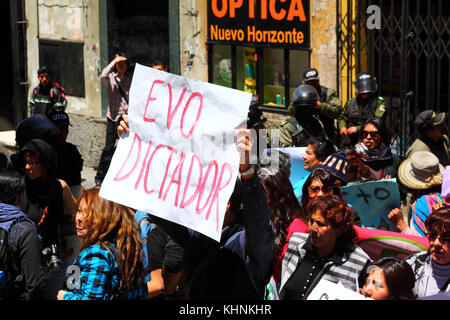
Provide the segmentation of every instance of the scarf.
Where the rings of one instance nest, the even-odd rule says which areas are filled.
[[[381,143],[379,147],[375,149],[371,150],[368,149],[363,142],[359,142],[359,143],[355,145],[355,150],[359,153],[361,153],[364,161],[367,162],[381,161],[390,160],[392,159],[391,150],[389,146],[387,146],[383,143]]]
[[[2,203],[0,203],[0,228],[4,229],[5,231],[9,233],[12,226],[17,223],[20,227],[20,222],[24,221],[28,221],[33,224],[33,222],[29,219],[27,215],[21,211],[21,207]],[[13,242],[14,234],[11,233],[11,235],[9,238],[9,242]]]

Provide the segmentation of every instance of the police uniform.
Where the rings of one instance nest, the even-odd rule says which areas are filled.
[[[358,97],[354,97],[348,100],[343,109],[341,115],[338,120],[338,127],[339,131],[344,127],[348,128],[353,126],[357,126],[357,131],[359,134],[360,127],[365,121],[371,118],[376,117],[384,119],[386,114],[386,110],[385,101],[383,97],[374,95],[364,100],[359,99]]]
[[[279,127],[279,143],[280,147],[306,147],[308,143],[309,138],[314,137],[319,137],[328,138],[324,128],[324,126],[319,117],[318,110],[314,108],[319,97],[316,89],[309,85],[302,85],[294,91],[293,101],[289,107],[287,112],[293,116],[289,118]],[[299,103],[304,105],[295,105]],[[296,98],[296,94],[300,95]],[[308,95],[312,95],[309,98]]]
[[[329,139],[335,143],[337,143],[337,139],[336,126],[334,120],[338,118],[342,112],[342,108],[341,103],[336,91],[332,89],[321,86],[320,85],[319,100],[321,104],[319,111],[319,117],[324,127],[326,133]]]
[[[342,107],[341,102],[336,91],[334,90],[320,85],[320,77],[318,71],[314,68],[309,68],[304,71],[303,76],[303,83],[308,84],[315,87],[319,95],[320,107],[321,108],[317,109],[318,113],[318,117],[323,125],[326,133],[329,139],[335,143],[337,143],[337,136],[335,120],[339,117],[342,111]]]
[[[354,97],[348,100],[344,107],[341,115],[338,119],[338,128],[339,132],[344,127],[348,128],[355,126],[357,129],[356,133],[349,135],[350,140],[352,145],[354,145],[358,142],[359,138],[359,134],[362,124],[367,120],[376,117],[385,120],[386,116],[386,108],[384,99],[380,96],[373,94],[373,95],[364,100],[357,97]]]

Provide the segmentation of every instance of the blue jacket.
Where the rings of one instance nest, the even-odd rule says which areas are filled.
[[[14,295],[18,295],[13,299],[28,300],[40,300],[47,299],[47,286],[44,275],[41,270],[40,241],[37,231],[33,222],[21,211],[20,207],[2,203],[0,203],[0,228],[8,232],[8,242],[9,250],[12,258],[15,291]]]

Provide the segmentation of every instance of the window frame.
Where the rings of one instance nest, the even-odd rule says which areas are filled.
[[[308,68],[311,64],[311,48],[303,48],[295,49],[283,48],[268,46],[257,46],[241,45],[238,47],[248,47],[255,48],[256,58],[257,56],[255,69],[256,75],[256,90],[259,98],[258,100],[263,103],[261,107],[260,107],[262,111],[281,114],[287,114],[287,110],[290,103],[291,96],[290,95],[290,51],[308,51]],[[263,102],[264,92],[264,49],[266,48],[280,49],[283,50],[284,75],[285,79],[284,83],[285,105],[284,107],[264,104]],[[214,49],[214,45],[228,46],[230,50],[232,74],[231,83],[231,88],[237,89],[237,59],[236,54],[238,45],[232,44],[226,44],[214,42],[207,42],[208,56],[208,82],[213,84],[214,76],[213,55]]]

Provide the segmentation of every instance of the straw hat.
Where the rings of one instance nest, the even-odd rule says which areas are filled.
[[[398,171],[398,177],[401,184],[411,189],[428,189],[442,184],[442,174],[444,171],[444,167],[439,162],[439,160],[433,153],[425,151],[418,151],[413,153],[410,157],[404,160],[400,165]]]

